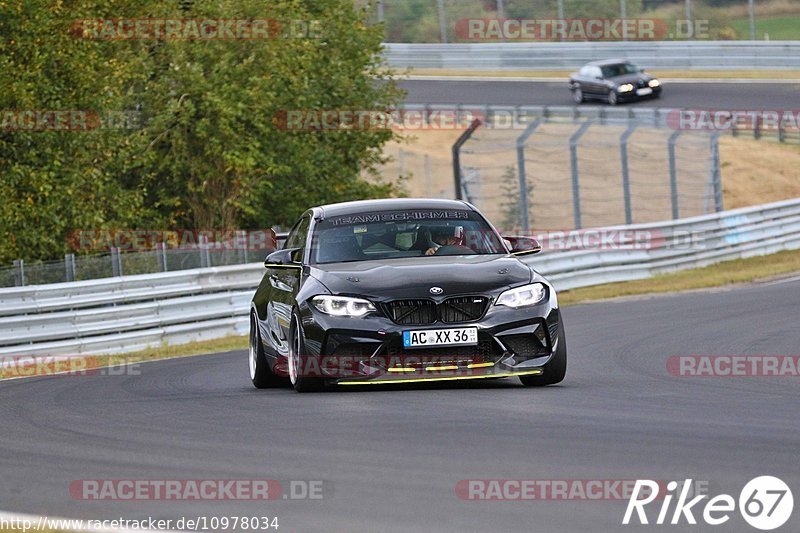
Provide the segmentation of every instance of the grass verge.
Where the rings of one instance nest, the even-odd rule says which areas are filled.
[[[800,39],[800,17],[796,16],[779,16],[777,17],[761,17],[756,19],[756,38],[760,40],[769,37],[770,40],[795,40]],[[731,26],[741,35],[749,37],[750,33],[750,23],[749,18],[742,18],[731,21]]]
[[[559,304],[566,306],[586,302],[626,296],[666,293],[725,286],[756,281],[800,271],[800,250],[778,252],[771,255],[726,261],[705,267],[657,276],[640,280],[585,287],[559,293]]]

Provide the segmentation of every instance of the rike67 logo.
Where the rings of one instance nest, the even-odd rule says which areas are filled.
[[[751,526],[757,529],[766,531],[775,529],[788,522],[793,510],[793,495],[787,484],[778,478],[770,476],[760,476],[749,481],[740,492],[738,500],[738,508],[744,520]],[[699,505],[708,495],[699,495],[689,500],[689,490],[692,485],[692,480],[686,480],[681,486],[675,480],[667,483],[667,493],[660,502],[661,506],[654,524],[698,524],[694,513],[701,513],[702,519],[706,524],[714,526],[725,524],[736,510],[737,502],[732,495],[722,494],[712,497],[703,505]],[[639,524],[646,525],[651,523],[644,508],[659,497],[658,482],[650,480],[637,480],[630,498],[622,523],[626,525],[637,522],[632,520],[635,514]],[[670,509],[676,496],[677,500],[674,509]]]

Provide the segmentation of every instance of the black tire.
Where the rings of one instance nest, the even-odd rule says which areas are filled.
[[[611,89],[608,94],[607,101],[610,106],[615,106],[619,103],[619,99],[615,89]]]
[[[572,94],[573,100],[576,104],[580,104],[584,102],[585,101],[585,97],[580,86],[577,86],[573,89]]]
[[[535,376],[521,376],[520,380],[524,386],[531,387],[539,387],[559,383],[565,378],[567,366],[567,351],[565,333],[563,324],[563,320],[559,317],[558,339],[556,352],[552,359],[543,367],[543,374]]]
[[[325,385],[324,379],[318,378],[311,378],[300,375],[299,368],[301,360],[300,356],[305,353],[304,336],[297,313],[293,313],[290,329],[289,358],[288,362],[290,381],[292,385],[297,392],[314,392],[323,390]]]
[[[281,387],[287,385],[287,380],[274,374],[270,368],[263,349],[260,336],[257,329],[257,320],[254,314],[251,312],[250,321],[250,337],[248,357],[251,381],[255,387],[260,389],[267,388]]]

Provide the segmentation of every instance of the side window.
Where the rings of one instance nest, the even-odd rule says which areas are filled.
[[[310,216],[304,216],[292,229],[289,234],[286,243],[285,248],[305,248],[307,240],[307,236],[310,225]]]
[[[579,74],[579,75],[583,77],[587,77],[591,76],[591,68],[586,66],[585,66],[580,69]]]

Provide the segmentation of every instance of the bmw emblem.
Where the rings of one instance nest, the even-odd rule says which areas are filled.
[[[430,288],[430,293],[434,295],[439,295],[443,293],[443,289],[435,286]]]

